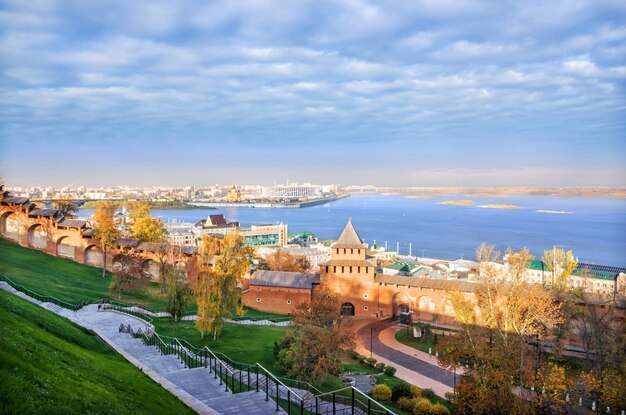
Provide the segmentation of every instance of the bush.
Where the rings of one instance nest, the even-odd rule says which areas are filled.
[[[415,404],[414,403],[413,413],[416,415],[430,415],[430,411],[433,405],[432,405],[428,399],[424,398],[414,398]]]
[[[410,388],[412,397],[417,398],[422,397],[422,389],[412,384]]]
[[[358,360],[360,356],[360,354],[353,350],[352,349],[349,353],[349,357],[354,360]]]
[[[387,401],[391,399],[392,393],[391,389],[385,384],[380,384],[376,385],[372,393],[373,398],[379,401]]]
[[[384,374],[385,374],[389,376],[394,376],[396,372],[396,368],[391,366],[388,366],[384,368]]]
[[[366,358],[366,363],[371,366],[374,367],[377,361],[375,358],[373,358],[369,357],[371,358]]]
[[[399,382],[392,387],[392,401],[398,401],[402,398],[412,398],[413,396],[411,390],[411,385],[406,382]]]
[[[385,369],[385,364],[381,362],[377,363],[376,363],[375,367],[380,371],[384,371]]]
[[[439,403],[432,405],[430,412],[431,415],[450,415],[450,413],[448,409],[443,405]]]
[[[450,392],[446,392],[444,395],[445,399],[451,402],[454,402],[455,398],[455,397],[454,393]]]
[[[359,354],[358,359],[359,363],[363,364],[367,364],[367,360],[368,358],[366,356],[360,355]]]
[[[404,397],[400,397],[397,401],[397,406],[402,410],[410,412],[413,412],[416,403],[416,399],[412,398]]]
[[[435,398],[435,394],[433,390],[431,389],[422,389],[421,392],[421,397],[422,395],[425,399],[426,398],[431,401]]]

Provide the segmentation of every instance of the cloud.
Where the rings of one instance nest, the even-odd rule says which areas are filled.
[[[618,2],[566,1],[549,2],[515,1],[505,5],[457,0],[408,2],[351,0],[331,3],[309,1],[293,4],[278,1],[173,3],[168,1],[67,2],[65,6],[43,0],[34,2],[6,1],[1,11],[0,57],[2,141],[12,142],[13,156],[20,158],[20,141],[69,143],[69,137],[120,144],[135,139],[159,141],[177,138],[181,143],[203,141],[206,148],[229,143],[232,153],[248,147],[265,154],[285,150],[285,157],[297,157],[297,144],[320,143],[329,153],[346,151],[343,145],[356,145],[352,152],[375,159],[378,165],[396,168],[397,153],[379,151],[381,146],[400,151],[410,164],[427,159],[446,167],[501,161],[521,170],[539,155],[557,148],[562,154],[557,167],[585,161],[590,152],[580,150],[590,140],[603,140],[591,153],[615,166],[625,164],[626,107],[626,52],[626,13]],[[29,174],[17,164],[16,171],[5,169],[6,176]]]

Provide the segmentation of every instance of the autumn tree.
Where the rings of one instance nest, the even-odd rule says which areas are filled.
[[[292,325],[294,329],[288,333],[281,343],[282,347],[278,347],[278,358],[281,365],[288,375],[304,380],[315,382],[325,379],[328,374],[339,374],[341,367],[341,361],[346,352],[354,348],[356,336],[354,330],[350,327],[349,320],[342,319],[340,315],[341,303],[337,294],[327,289],[316,290],[310,303],[301,303],[296,306],[292,315]]]
[[[72,200],[68,198],[63,198],[54,202],[53,205],[54,208],[59,210],[64,217],[71,219],[77,217],[78,208],[76,204]]]
[[[107,253],[109,250],[117,247],[116,241],[120,236],[120,232],[118,229],[114,219],[115,215],[115,207],[111,202],[107,201],[98,202],[93,218],[95,225],[95,230],[94,237],[100,241],[104,256],[102,276],[104,278],[106,274]]]
[[[121,301],[121,292],[138,291],[149,278],[149,275],[142,257],[134,253],[127,252],[117,255],[116,260],[116,266],[113,274],[112,289],[118,292],[118,301]]]
[[[456,391],[460,413],[509,413],[516,404],[516,398],[512,391],[513,385],[527,385],[533,372],[534,356],[529,345],[530,340],[536,342],[548,335],[550,328],[561,322],[561,313],[558,305],[553,302],[550,292],[540,285],[529,285],[522,276],[528,261],[534,259],[527,250],[507,252],[506,264],[498,264],[499,253],[492,246],[482,245],[477,252],[477,258],[481,272],[481,280],[477,285],[473,300],[458,291],[450,294],[457,322],[462,326],[457,336],[447,336],[437,345],[441,352],[440,364],[455,370],[462,361],[467,365]]]
[[[578,264],[571,250],[566,252],[562,249],[556,249],[556,247],[551,250],[545,250],[542,259],[551,273],[550,284],[557,293],[559,293],[570,287],[570,276],[574,271]]]
[[[166,268],[163,278],[165,282],[167,299],[166,310],[171,314],[175,321],[177,321],[183,316],[185,309],[191,298],[189,285],[187,279],[184,268],[169,264]]]
[[[276,250],[265,257],[264,264],[266,268],[272,271],[280,271],[303,272],[310,268],[310,264],[306,257],[293,255],[285,249],[280,248]]]
[[[166,294],[166,281],[165,277],[168,266],[177,262],[182,259],[181,247],[165,242],[160,242],[155,245],[153,253],[158,260],[160,272],[160,289],[162,294]]]
[[[199,250],[197,270],[191,280],[192,286],[198,309],[198,316],[195,324],[202,337],[207,333],[212,332],[214,341],[218,337],[223,327],[225,320],[235,314],[243,315],[243,310],[240,304],[241,296],[240,282],[242,277],[249,272],[251,259],[253,255],[253,249],[243,245],[243,239],[238,233],[232,232],[221,239],[204,235]]]
[[[164,242],[164,237],[166,233],[162,222],[157,218],[153,218],[151,213],[150,206],[144,203],[136,202],[129,204],[129,209],[130,233],[131,237],[139,240],[143,242]]]

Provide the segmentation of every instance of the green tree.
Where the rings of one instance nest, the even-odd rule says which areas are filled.
[[[223,239],[215,238],[204,235],[199,250],[197,270],[191,281],[198,309],[198,316],[195,324],[202,337],[207,333],[212,332],[214,341],[220,335],[225,319],[229,318],[236,314],[243,315],[243,310],[240,304],[241,296],[240,282],[242,277],[249,272],[253,252],[252,248],[243,245],[243,239],[238,233],[234,232],[227,235]]]
[[[116,269],[113,274],[112,289],[118,292],[118,301],[121,301],[121,292],[138,291],[149,278],[149,276],[142,257],[137,254],[128,252],[128,253],[119,254],[116,258]]]
[[[165,280],[167,300],[166,311],[170,313],[176,322],[183,316],[185,309],[191,298],[189,285],[187,281],[187,277],[183,269],[174,265],[167,265],[163,280]]]
[[[339,374],[341,367],[341,362],[349,350],[354,349],[356,336],[347,319],[342,319],[340,315],[341,303],[336,293],[324,288],[315,292],[311,303],[302,303],[297,305],[292,315],[292,324],[295,328],[288,333],[282,343],[286,347],[279,352],[279,362],[288,375],[304,380],[316,382],[325,379],[328,374]]]
[[[63,198],[58,200],[53,203],[53,207],[59,210],[64,217],[71,219],[77,217],[76,214],[78,212],[78,208],[75,203],[71,200],[67,198]]]
[[[116,241],[120,236],[120,232],[114,220],[115,214],[115,207],[110,201],[104,201],[97,204],[93,219],[95,223],[95,230],[94,237],[100,241],[104,256],[102,275],[103,279],[106,275],[107,252],[117,247]]]

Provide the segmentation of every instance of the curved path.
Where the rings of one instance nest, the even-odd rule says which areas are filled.
[[[383,321],[377,321],[359,328],[357,332],[358,337],[366,356],[370,356],[370,343],[373,347],[373,354],[378,360],[391,365],[397,368],[396,375],[401,378],[420,387],[433,389],[438,395],[443,396],[447,392],[452,392],[455,381],[455,374],[436,365],[420,359],[413,355],[405,353],[382,342],[379,336],[383,331],[395,323],[389,320]],[[375,336],[371,338],[371,328],[375,328]]]

